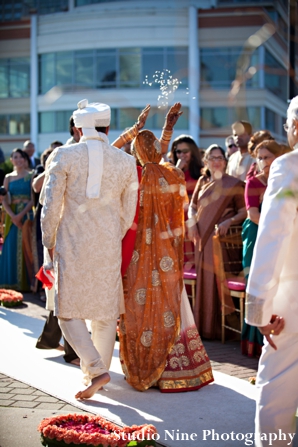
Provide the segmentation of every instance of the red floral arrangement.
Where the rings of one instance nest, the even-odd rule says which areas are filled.
[[[0,289],[0,301],[3,306],[8,307],[14,307],[23,303],[23,295],[19,292],[13,290],[5,289]]]
[[[41,440],[43,445],[48,447],[57,446],[74,447],[78,446],[115,447],[137,447],[156,446],[154,436],[157,432],[156,428],[152,425],[143,425],[139,426],[135,425],[128,427],[120,427],[110,422],[99,416],[95,416],[80,414],[68,414],[45,419],[38,425],[38,430],[41,434]]]

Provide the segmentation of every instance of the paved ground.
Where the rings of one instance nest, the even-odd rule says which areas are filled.
[[[1,374],[0,375],[0,447],[36,447],[40,446],[39,436],[36,430],[37,425],[43,417],[49,417],[55,414],[63,413],[82,412],[74,407],[41,391]],[[203,341],[211,361],[213,369],[239,378],[245,380],[256,374],[258,361],[255,359],[250,359],[241,355],[240,346],[240,341],[230,341],[223,345],[218,341]],[[25,303],[14,311],[37,318],[45,320],[47,316],[47,312],[44,308],[44,303],[42,303],[36,295],[30,294],[25,294]],[[15,430],[11,428],[11,421],[14,421],[13,427]]]

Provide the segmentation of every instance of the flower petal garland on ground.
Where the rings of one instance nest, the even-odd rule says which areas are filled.
[[[151,437],[158,432],[153,425],[142,425],[140,426],[134,425],[130,427],[120,427],[110,422],[99,416],[72,414],[44,419],[38,426],[38,430],[41,434],[42,442],[43,446],[76,446],[119,447],[155,446],[155,442]]]
[[[19,292],[13,290],[7,289],[0,289],[0,302],[3,306],[8,307],[14,307],[20,304],[22,304],[23,300],[23,295]]]

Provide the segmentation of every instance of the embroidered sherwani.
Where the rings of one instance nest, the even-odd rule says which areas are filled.
[[[99,199],[90,199],[86,197],[86,188],[88,173],[88,150],[86,142],[57,148],[54,152],[47,170],[43,196],[42,227],[43,243],[48,249],[55,246],[54,267],[56,280],[55,289],[55,314],[61,318],[68,318],[98,320],[114,320],[120,315],[120,304],[123,299],[122,281],[120,272],[121,264],[121,241],[126,232],[132,224],[136,208],[138,181],[135,160],[129,155],[105,143],[103,147],[103,170]]]
[[[273,433],[279,436],[278,429],[285,433],[295,433],[295,414],[298,403],[297,379],[298,371],[298,220],[298,149],[275,160],[271,166],[268,185],[264,198],[255,248],[248,282],[246,304],[246,320],[248,324],[261,327],[267,325],[273,315],[277,314],[285,318],[285,329],[277,336],[272,336],[278,350],[273,349],[266,340],[263,348],[258,371],[257,384],[259,395],[257,402],[256,421],[256,433]],[[280,439],[275,444],[279,446],[289,445],[289,435],[286,441]],[[258,440],[255,445],[260,446],[269,445],[265,441]]]

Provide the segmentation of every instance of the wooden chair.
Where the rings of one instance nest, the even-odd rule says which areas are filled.
[[[183,277],[184,281],[184,284],[190,286],[190,294],[188,291],[188,297],[191,303],[192,310],[194,310],[195,305],[196,293],[196,288],[197,276],[195,266],[195,262],[194,245],[189,239],[185,239],[184,244],[184,254],[185,258],[184,267],[184,273]]]
[[[229,228],[226,236],[213,236],[213,250],[214,270],[216,277],[219,295],[221,302],[221,316],[222,338],[222,343],[225,343],[225,328],[241,334],[243,325],[244,317],[245,290],[246,286],[243,274],[242,259],[242,246],[243,246],[241,234],[242,226],[233,226]],[[231,311],[232,305],[235,312],[239,313],[240,319],[240,330],[229,325],[226,317]],[[234,305],[236,300],[240,301],[237,306]]]

